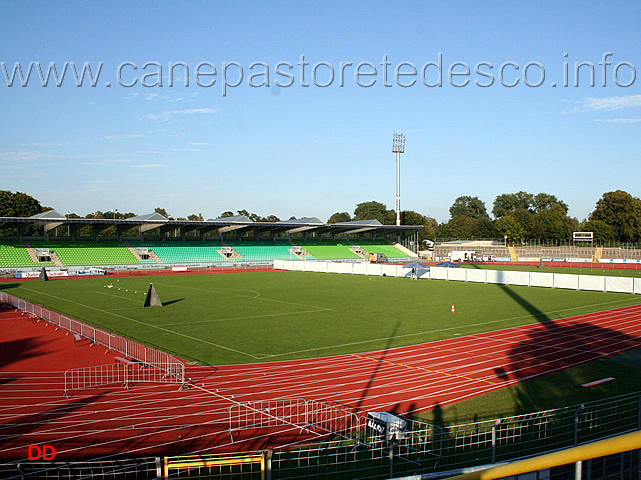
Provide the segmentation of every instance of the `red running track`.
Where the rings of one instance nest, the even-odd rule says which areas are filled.
[[[18,311],[0,305],[0,460],[14,461],[26,458],[28,445],[54,445],[58,460],[69,460],[230,451],[267,448],[315,438],[312,432],[302,436],[299,428],[235,432],[231,437],[228,427],[228,408],[239,402],[280,399],[300,399],[327,401],[354,412],[388,411],[403,415],[455,402],[538,376],[641,347],[641,305],[424,344],[379,351],[305,360],[215,367],[187,366],[187,376],[193,381],[187,390],[179,391],[176,385],[138,384],[127,390],[119,386],[78,392],[67,399],[64,395],[64,369],[112,363],[114,355],[103,348],[86,344],[76,347],[73,337],[42,322],[34,323]]]

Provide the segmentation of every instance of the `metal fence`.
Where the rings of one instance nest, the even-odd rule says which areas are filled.
[[[570,238],[564,240],[552,239],[548,240],[532,239],[519,240],[500,238],[462,238],[446,237],[440,238],[438,237],[434,239],[436,244],[441,244],[448,243],[456,245],[462,243],[483,243],[489,246],[504,246],[511,245],[529,247],[543,247],[547,248],[562,247],[586,247],[591,242],[581,241],[575,241]],[[613,240],[603,241],[598,241],[594,240],[594,246],[602,246],[606,248],[637,249],[641,249],[641,244],[634,242],[621,242]]]
[[[232,479],[247,480],[264,480],[266,471],[266,459],[268,451],[252,451],[248,452],[217,454],[210,454],[169,457],[164,459],[164,479],[185,479],[228,480]]]
[[[0,303],[7,303],[27,313],[35,316],[68,331],[73,334],[77,334],[95,344],[107,347],[108,350],[120,353],[126,357],[134,359],[145,364],[153,365],[164,370],[169,375],[184,384],[185,380],[184,365],[182,361],[171,355],[128,339],[89,325],[38,305],[0,291]]]
[[[71,391],[111,385],[120,384],[126,388],[132,385],[140,383],[173,383],[181,385],[181,390],[184,384],[184,364],[164,364],[160,365],[138,362],[119,363],[78,368],[65,371],[65,396],[69,396]],[[171,373],[166,370],[169,365]]]
[[[326,402],[319,402],[314,400],[296,399],[278,399],[253,402],[239,403],[229,407],[229,431],[232,439],[234,431],[285,426],[295,426],[308,431],[319,432],[354,438],[358,441],[363,426],[362,417],[356,414]]]
[[[425,478],[442,478],[467,469],[492,465],[565,448],[624,433],[641,429],[641,394],[635,393],[568,407],[461,425],[438,426],[419,421],[407,420],[407,430],[398,437],[389,440],[370,429],[362,429],[360,434],[338,440],[324,440],[298,447],[239,453],[158,458],[145,461],[83,462],[66,464],[37,462],[0,464],[0,478],[151,478],[154,474],[168,478],[247,478],[343,480],[362,479],[382,479],[420,474]],[[615,456],[583,462],[582,469],[614,471],[612,478],[638,478],[639,454],[622,453]],[[305,402],[294,401],[290,404],[252,404],[252,409],[276,408],[284,416],[291,410],[290,421],[310,421],[305,415]],[[247,415],[245,425],[256,426],[257,419]],[[236,417],[237,426],[243,424],[241,417]],[[89,472],[72,476],[68,472]],[[561,474],[570,468],[558,467]],[[620,472],[633,472],[622,477]]]
[[[333,441],[282,451],[274,451],[271,462],[273,479],[320,479],[387,478],[419,474],[433,474],[439,478],[439,472],[450,472],[469,467],[495,464],[569,447],[641,428],[641,396],[636,393],[610,399],[557,409],[467,424],[441,427],[418,421],[408,421],[407,432],[400,438],[389,441],[380,436],[363,435],[359,441]]]
[[[112,460],[77,462],[54,462],[34,461],[15,463],[0,464],[0,478],[8,480],[41,479],[60,480],[112,480],[116,479],[131,480],[149,480],[162,478],[162,465],[159,458],[153,457],[124,460]]]

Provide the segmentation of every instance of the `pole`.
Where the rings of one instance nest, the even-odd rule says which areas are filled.
[[[396,178],[397,182],[396,183],[396,224],[397,226],[401,225],[400,211],[400,152],[396,152]]]
[[[393,133],[393,139],[392,152],[396,154],[396,162],[397,166],[396,171],[396,225],[399,226],[401,225],[400,196],[400,154],[405,152],[405,136],[402,134]]]

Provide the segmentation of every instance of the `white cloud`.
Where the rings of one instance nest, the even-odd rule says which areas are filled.
[[[202,114],[209,114],[217,112],[215,109],[207,108],[197,108],[195,109],[188,109],[168,111],[155,114],[156,113],[151,113],[144,116],[148,120],[165,122],[170,120],[176,116],[180,116]]]
[[[123,163],[129,163],[133,161],[130,159],[124,158],[120,159],[114,158],[110,158],[108,159],[97,160],[95,161],[85,163],[88,165],[109,165]]]
[[[5,160],[12,162],[30,162],[44,158],[50,157],[50,155],[44,154],[42,152],[28,151],[26,152],[0,152],[0,161]]]
[[[98,185],[110,185],[113,183],[109,180],[102,179],[86,179],[81,183],[85,184]]]
[[[611,97],[601,98],[591,97],[587,97],[575,103],[578,106],[572,111],[608,111],[619,110],[629,108],[637,108],[641,107],[641,95],[630,95],[632,96]]]
[[[0,167],[4,170],[10,169],[13,170],[18,170],[30,168],[34,168],[42,160],[67,159],[80,159],[85,157],[77,155],[70,155],[52,154],[35,151],[13,151],[11,152],[0,152]]]
[[[25,143],[21,145],[24,147],[47,147],[45,148],[52,147],[59,147],[63,146],[63,143],[57,142],[34,142],[32,143]]]
[[[132,168],[143,169],[152,168],[164,168],[168,166],[169,165],[163,164],[142,164],[138,165],[133,165],[129,167]]]
[[[184,115],[185,114],[202,114],[213,113],[217,111],[215,109],[207,108],[199,108],[197,109],[178,110],[172,113]]]
[[[117,135],[110,135],[102,137],[106,140],[130,140],[130,139],[142,137],[142,135],[140,134],[121,134]]]
[[[613,123],[636,123],[641,122],[641,118],[616,118],[612,119],[599,119],[595,120],[598,122]]]

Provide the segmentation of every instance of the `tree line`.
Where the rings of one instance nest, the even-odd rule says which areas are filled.
[[[459,196],[449,208],[450,220],[439,224],[434,218],[412,211],[401,211],[401,221],[402,225],[425,225],[419,234],[420,239],[486,239],[507,237],[508,242],[517,243],[529,241],[548,242],[571,241],[573,232],[586,231],[594,232],[594,241],[599,244],[614,243],[641,243],[641,200],[622,190],[604,193],[587,219],[581,221],[568,215],[568,205],[553,195],[545,193],[534,194],[523,191],[498,195],[493,202],[491,213],[487,209],[486,204],[476,196]],[[358,204],[352,217],[346,212],[335,212],[327,222],[332,223],[354,220],[376,219],[387,225],[395,224],[396,213],[379,202],[371,201]]]
[[[493,202],[491,213],[487,209],[486,204],[476,196],[459,196],[449,208],[450,219],[440,224],[433,218],[411,210],[401,212],[401,225],[424,225],[419,232],[419,240],[493,238],[507,238],[509,242],[514,243],[536,240],[541,242],[570,241],[574,231],[592,231],[596,243],[641,243],[641,200],[622,190],[604,193],[587,219],[581,221],[568,215],[568,205],[557,197],[546,193],[531,194],[523,191],[498,195]],[[397,213],[379,201],[368,201],[357,204],[352,215],[346,211],[333,213],[326,222],[333,223],[375,219],[386,225],[395,225]],[[38,200],[24,193],[0,190],[0,217],[27,217],[53,209],[42,205]],[[82,217],[72,212],[66,213],[67,218],[108,219],[124,219],[137,216],[132,212],[122,212],[113,209],[93,212]],[[277,222],[282,220],[276,215],[262,216],[243,209],[235,211],[226,211],[220,214],[220,218],[242,215],[253,221],[264,222]],[[174,218],[164,208],[158,207],[153,210],[171,220],[204,221],[202,213]],[[15,227],[5,226],[0,228],[0,236],[11,236],[16,234]],[[37,235],[36,227],[30,226],[25,230],[24,235]],[[79,235],[91,235],[91,227],[83,227],[86,231],[80,230]],[[100,235],[114,235],[112,231],[105,229]]]

